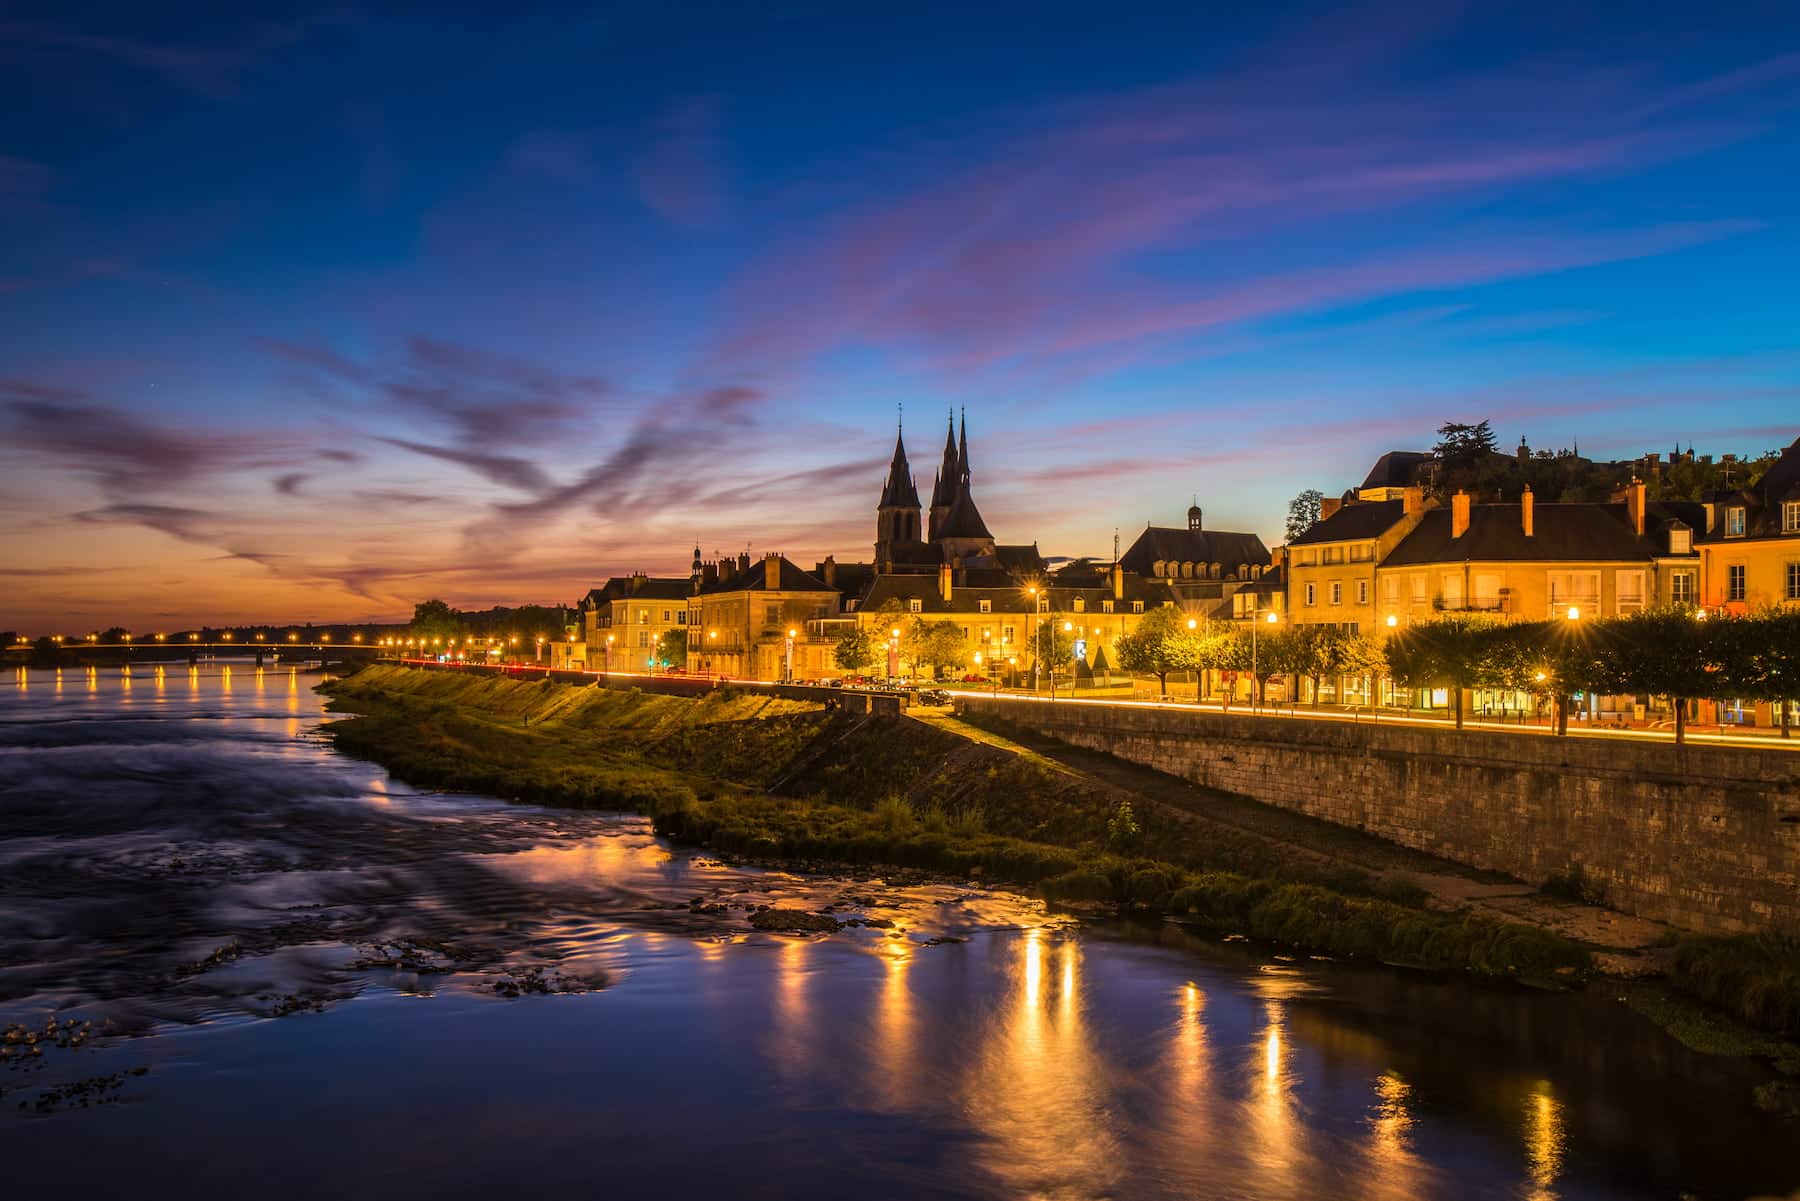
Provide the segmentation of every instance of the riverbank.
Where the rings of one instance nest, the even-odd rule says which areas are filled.
[[[376,761],[413,785],[470,789],[539,802],[634,809],[650,814],[659,832],[728,853],[771,862],[886,863],[1020,885],[1058,902],[1121,904],[1320,954],[1515,979],[1547,987],[1579,983],[1594,967],[1586,946],[1525,924],[1429,908],[1421,891],[1314,855],[1286,854],[1267,840],[1237,835],[1156,807],[1134,808],[1082,774],[904,719],[857,719],[805,704],[724,690],[696,699],[378,667],[326,685],[332,710],[356,714],[325,729],[341,750]]]

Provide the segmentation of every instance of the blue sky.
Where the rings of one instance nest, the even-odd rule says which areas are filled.
[[[1147,521],[1176,522],[1194,493],[1214,525],[1276,535],[1294,492],[1350,487],[1383,449],[1427,447],[1441,421],[1490,419],[1503,440],[1626,456],[1692,439],[1703,451],[1760,453],[1799,434],[1800,20],[1789,5],[1316,7],[677,5],[232,9],[13,3],[0,8],[0,103],[13,113],[0,145],[0,627],[395,616],[428,594],[466,605],[571,599],[612,572],[683,570],[692,546],[866,558],[896,407],[904,403],[914,466],[929,472],[948,407],[968,407],[978,500],[1000,538],[1097,555]]]

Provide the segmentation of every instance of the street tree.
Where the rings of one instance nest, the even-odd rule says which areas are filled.
[[[669,629],[659,636],[655,649],[656,658],[666,667],[684,669],[687,661],[688,633],[685,628]]]
[[[838,636],[833,648],[833,660],[839,669],[849,674],[860,674],[873,666],[877,657],[877,642],[866,630],[858,626],[850,629]]]
[[[1750,648],[1741,644],[1748,621],[1697,619],[1695,610],[1676,605],[1644,610],[1597,624],[1594,636],[1604,671],[1590,683],[1598,690],[1668,697],[1674,712],[1676,745],[1685,743],[1687,705],[1690,700],[1718,695],[1721,651]],[[1757,686],[1750,653],[1745,654],[1732,682],[1747,691]]]
[[[462,614],[452,608],[441,599],[435,598],[416,604],[409,632],[412,636],[422,638],[450,638],[460,636],[463,629]]]
[[[950,620],[930,621],[921,618],[914,621],[910,635],[911,657],[916,667],[931,667],[936,678],[943,679],[950,673],[966,666],[969,654],[967,638],[960,626]]]
[[[1120,667],[1128,672],[1152,674],[1158,679],[1160,696],[1167,697],[1167,677],[1172,672],[1199,670],[1202,665],[1202,639],[1187,627],[1187,616],[1175,606],[1165,605],[1147,612],[1134,628],[1114,641],[1114,651]]]
[[[1452,694],[1455,726],[1460,730],[1464,724],[1463,690],[1489,681],[1493,620],[1476,614],[1444,614],[1434,619],[1408,627],[1389,639],[1384,648],[1390,675],[1396,682],[1412,688],[1445,686]]]
[[[1068,665],[1073,657],[1074,641],[1072,633],[1064,630],[1065,619],[1059,614],[1053,612],[1041,615],[1034,640],[1033,653],[1037,664],[1042,665],[1038,670],[1050,672],[1049,680],[1054,690],[1054,672],[1057,667]]]

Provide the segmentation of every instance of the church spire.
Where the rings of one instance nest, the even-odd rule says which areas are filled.
[[[968,486],[970,474],[966,425],[966,407],[962,412],[961,430],[958,451],[957,474],[958,484],[961,489]]]

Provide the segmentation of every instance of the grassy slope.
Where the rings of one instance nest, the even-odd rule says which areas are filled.
[[[1052,899],[1123,902],[1190,915],[1217,927],[1328,954],[1550,982],[1580,976],[1590,965],[1584,948],[1526,925],[1429,911],[1385,895],[1369,878],[1303,862],[1277,862],[1265,845],[1149,823],[1131,848],[1107,845],[1114,798],[1085,778],[906,720],[865,722],[805,705],[727,691],[696,699],[378,667],[328,685],[334,708],[362,715],[326,727],[342,750],[381,762],[403,780],[552,803],[636,809],[673,837],[762,858],[917,866],[1033,885]],[[767,784],[792,772],[785,795],[769,795]]]

